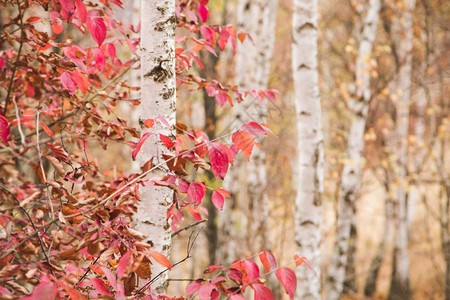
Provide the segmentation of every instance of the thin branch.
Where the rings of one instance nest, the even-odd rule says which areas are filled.
[[[12,88],[14,82],[14,78],[20,58],[24,41],[23,19],[23,14],[21,9],[20,0],[17,0],[17,2],[20,18],[21,35],[19,48],[16,61],[14,65],[13,70],[8,88],[8,91],[5,100],[5,104],[3,112],[3,115],[6,116],[7,108]]]
[[[12,196],[14,200],[19,204],[18,208],[19,208],[24,212],[31,224],[33,228],[37,234],[37,237],[39,241],[40,245],[45,257],[48,264],[51,265],[50,261],[44,246],[43,242],[39,233],[40,230],[37,229],[31,217],[27,211],[26,210],[26,209],[21,206],[20,207],[20,202],[14,194],[6,188],[1,185],[0,184],[0,188],[7,192],[10,196]],[[13,250],[8,252],[4,257],[5,257],[12,253],[12,252],[23,244],[31,238],[34,234],[34,233],[31,235],[16,246]],[[54,275],[52,270],[49,271]],[[51,223],[49,223],[45,225],[49,225]]]
[[[206,222],[208,220],[206,219],[199,221],[191,224],[172,233],[171,236],[172,238],[179,234],[179,233],[183,231],[191,228],[202,223]]]
[[[16,96],[14,94],[13,99],[13,101],[15,108],[16,117],[18,121],[18,129],[21,139],[22,146],[23,145],[25,145],[25,137],[21,127],[20,117],[18,108],[16,100]]]
[[[193,248],[195,242],[198,236],[203,229],[204,227],[198,231],[194,237],[193,236],[194,232],[191,233],[188,240],[187,252],[185,258],[172,265],[172,268],[182,263],[187,260],[191,257],[191,252]],[[139,290],[135,292],[135,296],[143,291],[150,285],[154,282],[163,274],[169,270],[169,268],[165,269],[159,273],[153,278],[139,289]]]

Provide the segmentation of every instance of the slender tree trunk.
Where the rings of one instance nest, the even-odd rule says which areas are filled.
[[[349,240],[351,229],[351,221],[355,219],[355,215],[356,209],[355,204],[360,188],[361,183],[362,155],[364,144],[364,134],[371,92],[370,87],[370,59],[372,52],[373,42],[375,38],[379,17],[380,6],[381,6],[380,0],[370,0],[366,16],[364,20],[363,31],[359,47],[358,55],[356,63],[356,97],[350,100],[348,106],[352,113],[352,118],[350,130],[348,137],[348,163],[344,166],[339,196],[338,220],[337,225],[336,245],[330,270],[327,281],[327,299],[332,300],[336,300],[340,298],[342,292],[348,258],[349,244]]]
[[[388,244],[390,233],[393,210],[392,202],[393,202],[389,193],[389,189],[390,183],[389,178],[386,178],[385,193],[385,209],[384,213],[385,217],[384,219],[383,226],[382,239],[379,245],[375,256],[371,262],[364,289],[364,295],[367,297],[372,297],[376,290],[377,284],[377,280],[380,269],[386,252],[386,248]]]
[[[323,175],[323,140],[321,124],[321,106],[319,97],[317,47],[318,29],[317,25],[318,13],[318,0],[295,0],[294,5],[292,25],[293,38],[292,47],[292,54],[293,74],[296,99],[298,160],[296,170],[298,177],[295,218],[295,240],[297,247],[297,252],[306,257],[318,272],[317,276],[305,266],[296,267],[297,280],[299,287],[296,293],[296,299],[321,299],[320,270],[320,251]]]
[[[397,126],[396,133],[399,145],[397,154],[399,165],[397,193],[397,197],[395,205],[395,212],[396,216],[395,223],[395,241],[393,255],[393,266],[390,290],[388,299],[392,300],[401,299],[411,299],[411,294],[409,280],[409,273],[408,236],[408,200],[406,176],[407,176],[408,150],[409,114],[412,62],[412,38],[413,34],[412,29],[413,21],[411,13],[415,6],[415,0],[408,0],[406,9],[401,15],[401,19],[397,21],[397,31],[393,39],[398,39],[397,54],[400,62],[398,75],[397,88],[397,94],[399,95],[396,118]]]
[[[157,163],[163,160],[162,154],[172,154],[159,139],[159,133],[170,137],[174,137],[176,92],[174,42],[174,31],[176,23],[175,12],[175,0],[141,0],[141,50],[141,95],[142,103],[140,109],[140,118],[145,119],[161,116],[172,126],[168,128],[157,121],[154,126],[146,131],[153,133],[144,144],[137,158],[141,165],[153,158],[153,162]],[[159,186],[140,187],[140,202],[136,216],[136,228],[140,231],[148,234],[148,241],[153,245],[153,250],[169,256],[171,246],[170,221],[166,217],[168,206],[172,203],[173,193],[170,188]],[[167,289],[166,279],[166,272],[150,288],[158,293],[163,293]],[[156,275],[165,268],[155,262],[152,266],[152,274]],[[151,178],[161,176],[163,172],[155,172]]]
[[[225,181],[225,185],[232,195],[233,207],[225,207],[224,213],[221,217],[221,231],[223,241],[228,243],[232,240],[241,239],[245,240],[248,252],[252,253],[270,248],[268,234],[268,201],[266,189],[267,183],[265,163],[265,152],[255,147],[250,162],[241,156],[236,158],[233,168]],[[270,64],[275,36],[275,28],[277,5],[278,0],[240,0],[238,7],[238,29],[250,34],[255,44],[248,38],[238,48],[236,59],[236,82],[241,91],[267,89]],[[263,104],[249,96],[244,101],[233,108],[233,129],[239,129],[242,124],[252,121],[265,124],[267,120],[267,103],[263,100]],[[231,243],[222,249],[221,257],[228,263],[235,259],[236,244]]]

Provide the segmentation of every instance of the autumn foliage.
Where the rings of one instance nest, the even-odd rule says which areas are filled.
[[[139,68],[138,39],[129,37],[140,29],[119,21],[113,12],[123,4],[120,0],[83,1],[79,0],[24,0],[10,1],[0,0],[0,6],[11,12],[9,19],[3,20],[0,36],[0,85],[1,89],[0,148],[0,298],[67,299],[144,297],[148,299],[170,299],[152,294],[151,284],[160,274],[152,274],[152,264],[159,264],[169,269],[182,262],[172,262],[145,242],[147,237],[133,228],[132,221],[139,201],[138,186],[147,185],[167,186],[176,192],[168,214],[174,231],[180,230],[185,216],[190,215],[196,220],[204,218],[200,204],[210,200],[220,211],[230,194],[222,188],[209,188],[205,183],[189,179],[198,170],[210,170],[219,180],[223,179],[239,151],[249,159],[256,142],[254,136],[265,136],[271,132],[265,125],[251,122],[242,126],[240,130],[211,141],[204,132],[177,123],[177,137],[158,136],[168,149],[175,148],[175,156],[166,156],[164,162],[157,164],[151,160],[144,165],[141,172],[125,175],[127,170],[116,170],[113,177],[110,167],[99,165],[92,153],[101,148],[106,152],[109,142],[119,143],[130,149],[130,165],[142,147],[151,147],[146,141],[150,133],[141,136],[139,129],[130,126],[128,121],[114,114],[120,101],[136,107],[141,100],[130,98],[130,94],[139,88],[127,85],[124,75],[130,70]],[[236,42],[246,39],[246,33],[237,34],[232,26],[210,26],[205,24],[209,16],[208,0],[180,1],[177,5],[177,26],[187,29],[189,36],[177,36],[176,68],[178,88],[187,88],[192,92],[203,89],[221,106],[242,100],[247,96],[275,100],[275,91],[239,91],[236,86],[200,78],[190,71],[194,64],[204,69],[198,55],[199,51],[215,52],[228,46],[235,50]],[[296,286],[295,272],[284,266],[278,266],[271,252],[262,252],[252,257],[236,261],[232,266],[209,266],[204,273],[211,277],[195,280],[187,287],[186,295],[198,294],[200,299],[218,299],[219,294],[229,295],[230,299],[244,299],[241,293],[250,288],[255,292],[255,299],[273,299],[272,293],[265,285],[264,275],[274,272],[292,300]],[[162,178],[149,180],[147,176],[162,165],[168,170]],[[143,126],[150,128],[157,122],[170,126],[163,118],[144,120]],[[212,199],[205,199],[206,189],[212,189]],[[264,272],[255,261],[258,255]]]

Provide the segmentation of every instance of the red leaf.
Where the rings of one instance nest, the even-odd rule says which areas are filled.
[[[98,278],[91,278],[90,281],[98,293],[108,296],[113,296],[113,295],[109,290],[104,281]]]
[[[144,121],[144,125],[147,129],[148,128],[154,127],[153,126],[155,123],[154,119],[147,119]]]
[[[50,18],[52,26],[52,31],[57,35],[61,33],[63,29],[63,23],[61,19],[59,18],[60,14],[57,12],[54,11],[50,13]]]
[[[209,12],[205,5],[199,3],[197,7],[197,15],[198,15],[202,22],[206,22],[209,16]]]
[[[81,23],[85,23],[87,19],[87,12],[85,4],[82,1],[78,0],[76,2],[77,12],[77,16],[78,18]]]
[[[259,255],[260,259],[265,268],[266,272],[268,272],[273,269],[277,268],[277,264],[275,258],[271,252],[265,251],[263,251],[259,253]]]
[[[191,203],[199,205],[201,202],[204,196],[204,187],[202,184],[195,182],[190,184],[187,194],[188,194],[188,198]]]
[[[208,144],[208,148],[210,161],[212,170],[217,178],[222,179],[224,179],[228,169],[229,160],[228,159],[228,147],[227,149],[224,145],[217,143],[213,142]]]
[[[92,17],[87,20],[87,26],[89,31],[91,32],[92,36],[99,46],[102,44],[106,37],[106,26],[102,19],[98,17]]]
[[[151,252],[150,255],[161,265],[169,269],[172,268],[172,265],[168,259],[162,254],[158,252]]]
[[[163,142],[167,149],[171,149],[175,144],[176,143],[171,140],[166,136],[162,134],[160,134],[160,138],[162,142]]]
[[[65,72],[61,75],[60,79],[62,84],[64,88],[68,90],[71,95],[75,94],[77,90],[77,84],[75,80],[74,80],[69,72]]]
[[[219,297],[219,293],[215,285],[210,283],[209,283],[202,285],[199,289],[198,295],[201,300],[217,300]]]
[[[142,146],[145,141],[152,133],[147,132],[142,136],[134,148],[134,150],[132,152],[132,158],[134,161],[136,157],[140,150]]]
[[[204,65],[203,65],[197,56],[193,55],[192,56],[197,63],[198,63],[201,68],[201,69],[205,69]]]
[[[22,299],[29,300],[53,300],[57,298],[58,290],[56,286],[53,282],[43,282],[41,283],[35,287],[31,295],[27,297],[22,298]]]
[[[215,191],[212,194],[212,201],[214,205],[217,209],[221,210],[223,209],[224,201],[224,196],[221,194]]]
[[[0,133],[1,137],[5,144],[8,142],[10,131],[9,124],[7,120],[4,116],[0,114]]]
[[[61,145],[57,144],[52,144],[47,142],[45,144],[55,155],[58,159],[59,160],[68,164],[71,164],[71,160],[70,156]]]
[[[26,23],[32,23],[36,22],[40,20],[40,17],[29,17],[26,21]]]
[[[198,279],[190,283],[186,288],[186,293],[188,296],[193,294],[197,292],[201,286],[201,284],[203,281],[202,279]]]
[[[242,151],[245,157],[249,158],[251,154],[254,144],[255,146],[254,136],[251,134],[247,132],[237,131],[239,132],[235,132],[232,136],[232,140],[234,144],[238,149]]]
[[[297,281],[296,276],[294,271],[289,268],[286,267],[282,267],[276,271],[276,274],[280,282],[281,282],[290,298],[291,299],[293,299],[297,286]]]
[[[255,122],[248,122],[250,123],[243,124],[240,130],[243,131],[247,132],[253,134],[251,135],[266,136],[267,134],[267,133],[266,129],[257,123]]]
[[[51,137],[54,138],[54,135],[50,128],[46,125],[42,123],[40,123],[40,124],[45,132]]]
[[[205,269],[204,274],[208,274],[213,273],[218,270],[222,268],[223,268],[223,266],[217,265],[211,265],[209,266]]]
[[[302,257],[300,258],[298,254],[294,255],[294,259],[296,263],[296,266],[298,266],[302,264],[303,263],[305,263],[308,267],[314,274],[317,278],[318,276],[312,265],[306,258],[307,257]]]
[[[125,274],[125,272],[127,267],[131,262],[132,256],[130,251],[127,251],[121,258],[117,266],[117,274],[120,281]]]
[[[231,196],[229,192],[224,189],[220,188],[216,188],[215,190],[224,196],[228,198],[232,197]]]
[[[254,300],[275,300],[273,295],[269,288],[261,284],[253,284],[252,286],[255,295]]]

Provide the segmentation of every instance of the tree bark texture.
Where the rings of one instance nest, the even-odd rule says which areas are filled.
[[[332,300],[336,300],[340,298],[343,290],[343,285],[345,278],[345,271],[348,259],[349,241],[351,229],[351,221],[355,219],[356,207],[356,201],[360,188],[361,183],[362,153],[364,146],[364,133],[371,95],[370,82],[370,59],[372,54],[372,50],[379,18],[379,13],[381,5],[380,0],[370,0],[366,16],[364,20],[363,29],[356,62],[355,87],[356,85],[355,97],[350,100],[348,104],[352,117],[349,135],[348,136],[348,150],[347,148],[348,161],[345,165],[343,170],[339,196],[338,217],[336,239],[336,244],[333,256],[332,264],[330,268],[327,280],[327,299]]]
[[[265,153],[255,146],[249,162],[241,155],[236,157],[234,165],[225,181],[225,185],[232,195],[232,205],[225,208],[221,220],[222,245],[231,244],[222,247],[220,257],[227,263],[231,263],[236,257],[236,245],[229,241],[234,240],[246,240],[245,249],[251,254],[269,248],[268,201],[266,189],[267,183],[265,161]],[[267,89],[270,64],[275,36],[275,26],[278,0],[240,0],[238,7],[238,30],[251,34],[254,44],[248,36],[243,44],[238,44],[236,58],[236,83],[241,91]],[[236,104],[233,109],[232,126],[233,130],[239,129],[242,124],[249,122],[266,123],[267,119],[267,104],[264,99],[261,103],[249,95],[243,102]]]
[[[153,164],[163,161],[162,154],[174,154],[168,150],[160,140],[159,133],[171,137],[175,137],[175,114],[176,94],[174,38],[174,32],[176,23],[175,12],[175,0],[141,0],[141,94],[140,119],[146,119],[161,116],[172,126],[168,128],[157,120],[153,127],[144,131],[152,133],[143,146],[137,158],[141,165],[153,158]],[[168,256],[171,248],[170,221],[166,217],[167,210],[173,199],[173,191],[167,187],[159,186],[141,186],[139,190],[140,202],[136,216],[136,227],[139,231],[148,234],[148,242],[153,244],[153,250]],[[167,287],[166,280],[167,272],[151,285],[152,290],[158,293],[163,293]],[[154,262],[152,266],[152,274],[156,275],[165,268]],[[160,178],[165,172],[157,171],[151,174],[151,178]]]
[[[317,272],[317,276],[305,266],[296,267],[297,282],[299,287],[296,292],[296,299],[321,299],[320,270],[320,252],[322,200],[323,178],[323,140],[321,124],[321,107],[319,95],[317,47],[318,29],[317,25],[318,13],[318,0],[294,0],[294,6],[292,24],[293,37],[292,48],[292,55],[293,73],[296,101],[298,159],[296,169],[298,180],[298,187],[295,205],[295,240],[297,247],[297,252],[309,260]]]

